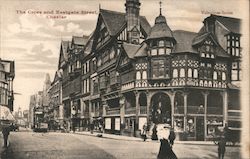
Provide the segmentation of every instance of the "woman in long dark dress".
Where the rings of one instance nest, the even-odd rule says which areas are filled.
[[[161,143],[159,152],[158,154],[157,159],[177,159],[177,157],[174,152],[173,152],[171,147],[167,139],[164,138],[160,140]]]

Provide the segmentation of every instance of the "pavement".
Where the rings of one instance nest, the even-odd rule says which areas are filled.
[[[95,132],[92,134],[88,131],[78,131],[80,132],[75,132],[74,134],[84,135],[96,137],[99,137],[100,134],[102,135],[102,138],[112,139],[116,140],[131,141],[136,141],[140,142],[144,141],[140,138],[136,137],[125,136],[121,135],[110,134],[104,133],[99,133]],[[216,145],[211,141],[175,141],[175,144],[185,144],[202,145]],[[147,139],[146,142],[156,142],[156,141],[149,139]],[[72,130],[70,133],[73,133]]]

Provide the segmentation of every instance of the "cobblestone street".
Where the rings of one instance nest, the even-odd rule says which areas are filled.
[[[114,158],[121,159],[125,159],[129,158],[134,159],[155,159],[158,153],[160,142],[154,141],[150,141],[144,142],[139,140],[135,141],[130,140],[130,141],[116,139],[105,138],[101,138],[92,136],[76,134],[64,133],[58,133],[54,132],[46,133],[20,132],[16,132],[10,134],[10,147],[6,150],[2,150],[1,159],[31,159],[35,158],[38,159],[42,158],[65,159],[85,159],[83,158],[90,159],[106,159],[104,158],[110,159]],[[184,144],[177,142],[174,146],[174,151],[178,158],[193,158],[191,159],[200,158],[205,158],[210,159],[217,157],[217,147],[212,144]],[[227,147],[225,159],[234,159],[239,158],[240,147]]]

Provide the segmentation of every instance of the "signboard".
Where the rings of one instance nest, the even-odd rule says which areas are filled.
[[[120,118],[115,118],[115,130],[120,130]]]
[[[111,118],[105,118],[105,129],[111,129]]]

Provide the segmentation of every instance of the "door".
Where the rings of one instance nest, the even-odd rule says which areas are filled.
[[[196,140],[199,141],[204,141],[204,117],[197,117],[196,120]]]

